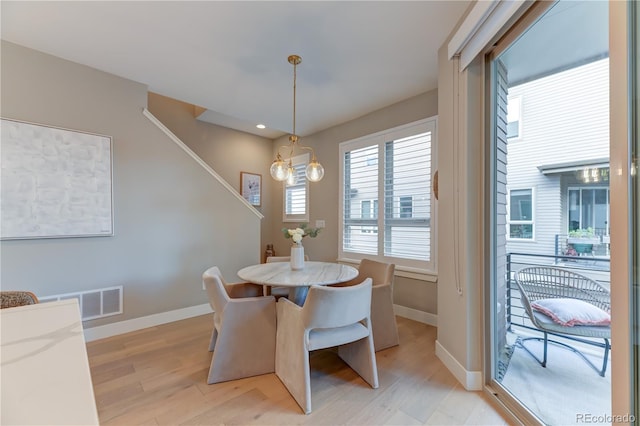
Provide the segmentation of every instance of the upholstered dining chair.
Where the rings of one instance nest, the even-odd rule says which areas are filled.
[[[360,284],[348,287],[312,286],[302,307],[285,298],[278,299],[277,308],[278,325],[276,342],[276,373],[306,415],[312,411],[309,356],[310,351],[338,346],[338,355],[373,388],[378,388],[378,376],[370,320],[371,294],[371,279],[367,279]]]
[[[0,304],[0,308],[8,308],[35,304],[39,303],[38,299],[34,293],[27,291],[0,291],[0,297],[1,301]]]
[[[286,287],[277,287],[265,286],[264,295],[273,295],[277,299],[281,297],[288,297],[290,289]],[[289,262],[291,258],[288,256],[271,256],[266,258],[266,263],[281,262]],[[304,259],[305,261],[309,261],[309,256],[305,254]]]
[[[349,286],[360,283],[367,278],[371,278],[373,282],[372,294],[371,319],[374,341],[375,352],[391,347],[399,345],[399,338],[395,315],[393,309],[393,291],[395,264],[391,264],[367,259],[362,259],[358,269],[358,273],[357,277],[347,282],[333,285],[335,286]]]
[[[271,296],[262,296],[262,286],[248,283],[234,284],[226,284],[218,267],[212,267],[203,273],[203,282],[207,291],[210,304],[214,311],[214,325],[210,342],[209,350],[213,352],[208,378],[209,384],[275,372],[276,311],[275,298]]]

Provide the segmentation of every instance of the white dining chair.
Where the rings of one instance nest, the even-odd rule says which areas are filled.
[[[209,297],[209,301],[214,312],[214,325],[210,342],[209,350],[213,352],[208,378],[209,384],[275,372],[276,307],[275,298],[271,296],[262,296],[262,286],[248,283],[236,284],[226,284],[218,267],[212,267],[203,273],[203,281]]]
[[[362,284],[346,287],[312,286],[302,307],[283,297],[277,303],[276,373],[306,415],[312,411],[311,396],[309,352],[315,350],[337,346],[339,356],[373,388],[378,388],[378,375],[371,328],[370,313],[372,279],[366,279]]]

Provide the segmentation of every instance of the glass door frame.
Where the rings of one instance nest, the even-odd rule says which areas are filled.
[[[517,40],[521,35],[551,8],[555,5],[556,1],[535,3],[506,33],[502,39],[497,42],[495,48],[485,56],[485,102],[484,106],[485,114],[485,191],[487,203],[485,209],[484,243],[485,263],[488,267],[485,270],[484,299],[484,372],[485,390],[520,420],[529,425],[542,424],[536,415],[514,397],[502,384],[495,380],[496,374],[495,362],[496,358],[497,318],[495,310],[497,294],[496,293],[497,271],[496,210],[497,167],[496,138],[497,118],[496,107],[497,103],[496,92],[497,71],[494,60]]]
[[[632,233],[633,227],[632,214],[633,210],[631,194],[631,133],[633,123],[632,112],[632,38],[634,2],[609,1],[610,90],[610,171],[611,207],[611,288],[612,323],[612,356],[611,360],[612,386],[612,423],[629,423],[629,416],[633,414],[634,406],[632,393],[633,385],[633,351],[632,343],[633,318],[632,313],[633,303],[631,290],[632,276]]]
[[[636,1],[629,5],[630,33],[631,44],[630,49],[631,54],[630,73],[636,78],[630,80],[632,101],[630,106],[631,134],[631,187],[632,193],[631,197],[632,225],[633,240],[632,247],[632,266],[634,273],[631,278],[632,286],[632,314],[631,327],[632,332],[631,375],[632,379],[631,402],[635,424],[640,424],[640,29],[640,7]]]

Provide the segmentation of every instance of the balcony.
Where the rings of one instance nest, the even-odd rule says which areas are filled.
[[[526,266],[543,265],[559,267],[571,270],[591,278],[605,287],[610,289],[610,260],[607,255],[595,254],[595,249],[590,253],[575,255],[544,255],[521,253],[507,253],[504,323],[504,352],[500,354],[498,365],[498,378],[501,384],[546,424],[578,424],[585,423],[608,424],[606,415],[611,413],[611,389],[610,360],[607,365],[607,373],[602,377],[576,353],[556,344],[549,343],[546,367],[542,367],[523,347],[523,339],[530,337],[542,337],[543,333],[533,326],[522,306],[520,294],[514,278],[517,271]],[[549,339],[578,349],[593,365],[602,366],[605,345],[603,339],[580,338],[559,334],[549,333]],[[543,343],[530,339],[526,344],[528,349],[542,357]],[[556,241],[563,241],[560,235]],[[607,253],[609,247],[603,247]]]

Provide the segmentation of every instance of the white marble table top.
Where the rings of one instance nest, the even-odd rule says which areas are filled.
[[[7,425],[32,424],[45,425],[95,425],[99,424],[79,308],[77,298],[62,301],[10,308],[0,310],[1,407],[0,424]]]
[[[238,271],[238,276],[242,279],[257,284],[273,286],[292,287],[308,287],[314,285],[326,285],[339,283],[348,281],[356,277],[359,271],[355,268],[347,265],[327,262],[305,261],[305,267],[301,270],[291,270],[289,262],[277,262],[254,265],[246,267]]]

